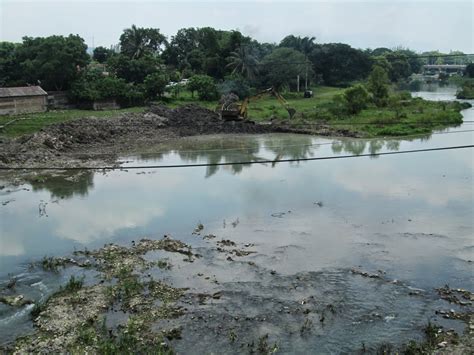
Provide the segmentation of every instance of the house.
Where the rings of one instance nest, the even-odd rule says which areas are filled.
[[[29,86],[25,87],[0,87],[0,115],[29,113],[36,112],[44,112],[47,108],[47,98],[48,94],[39,86]]]

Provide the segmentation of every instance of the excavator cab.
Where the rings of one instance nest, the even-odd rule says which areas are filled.
[[[234,96],[230,96],[231,94],[222,99],[221,100],[220,114],[222,119],[228,121],[237,121],[247,119],[248,115],[248,107],[250,102],[258,99],[266,95],[274,96],[287,111],[291,120],[297,111],[290,107],[288,102],[284,99],[282,95],[272,87],[272,88],[267,89],[260,92],[255,95],[245,98],[242,103],[238,103]]]

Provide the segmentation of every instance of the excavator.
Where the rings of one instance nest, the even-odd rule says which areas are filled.
[[[236,99],[225,99],[220,108],[220,112],[222,120],[231,121],[238,121],[247,119],[248,115],[248,107],[250,102],[257,100],[266,95],[274,96],[279,102],[288,112],[290,120],[295,114],[296,110],[290,107],[289,104],[278,91],[271,87],[256,94],[245,98],[242,103],[238,103]],[[237,97],[234,94],[233,97]]]

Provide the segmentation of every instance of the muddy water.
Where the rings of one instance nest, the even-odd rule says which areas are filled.
[[[437,318],[434,311],[455,308],[439,298],[433,288],[446,285],[473,290],[474,230],[474,157],[472,149],[294,163],[242,165],[157,170],[146,169],[105,172],[77,172],[43,180],[40,171],[34,183],[13,187],[8,185],[0,191],[0,278],[6,282],[9,274],[18,275],[18,291],[33,299],[43,298],[77,270],[71,269],[59,274],[46,273],[29,265],[45,256],[66,255],[75,249],[99,247],[108,242],[127,243],[144,236],[161,238],[165,233],[192,245],[204,257],[190,264],[172,255],[166,255],[175,267],[158,275],[178,287],[190,287],[190,292],[222,292],[222,298],[191,308],[187,315],[171,322],[183,326],[183,339],[172,344],[180,352],[242,352],[262,335],[269,334],[269,344],[277,343],[281,351],[306,353],[317,348],[322,353],[349,352],[386,342],[398,344],[421,337],[421,328],[429,319],[462,332],[463,324]],[[463,111],[465,124],[426,137],[397,140],[330,139],[297,135],[223,136],[192,138],[164,145],[147,152],[124,158],[124,166],[142,165],[229,162],[265,159],[279,159],[371,153],[470,144],[474,143],[474,125],[474,109]],[[19,310],[0,305],[0,344],[9,341],[20,333],[31,330],[27,308]],[[239,248],[257,252],[246,256],[231,256],[216,250],[216,240],[231,239]],[[455,98],[452,88],[429,88],[415,95],[430,99],[449,100]],[[201,236],[191,234],[198,222],[205,226]],[[377,275],[376,279],[353,273],[351,268]],[[209,233],[216,235],[216,239],[202,239]]]

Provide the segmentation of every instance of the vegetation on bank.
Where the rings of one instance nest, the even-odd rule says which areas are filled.
[[[133,107],[119,110],[106,110],[102,111],[82,110],[75,109],[71,110],[55,110],[42,113],[36,113],[13,116],[0,116],[0,128],[0,136],[15,137],[36,132],[40,130],[47,125],[69,121],[86,117],[108,118],[117,116],[123,113],[139,113],[144,111],[145,107]]]
[[[451,52],[449,58],[438,52],[423,52],[421,57],[415,52],[406,48],[395,48],[357,49],[343,43],[318,43],[315,37],[301,37],[290,34],[277,43],[262,43],[236,30],[224,31],[209,27],[180,29],[175,35],[168,38],[157,28],[142,28],[132,25],[118,37],[116,46],[109,49],[102,47],[95,48],[91,57],[84,39],[77,35],[40,37],[24,37],[21,43],[0,42],[0,86],[13,86],[40,85],[47,91],[67,90],[71,101],[79,105],[88,105],[94,101],[114,98],[124,107],[137,106],[162,97],[165,91],[176,93],[184,88],[197,92],[200,99],[212,101],[237,83],[243,88],[252,88],[256,90],[272,86],[279,90],[297,91],[303,84],[347,87],[353,82],[366,80],[375,64],[387,70],[388,78],[392,83],[406,82],[410,75],[421,71],[423,64],[437,64],[469,63],[469,57],[460,52]],[[243,99],[245,90],[240,90],[239,97]]]
[[[467,78],[462,81],[460,88],[456,95],[457,99],[474,99],[474,78]]]
[[[302,128],[322,125],[326,125],[356,133],[357,136],[366,137],[389,136],[401,136],[419,134],[430,134],[433,130],[461,124],[462,120],[461,110],[470,107],[468,103],[427,101],[420,98],[411,98],[408,93],[394,93],[388,98],[385,106],[378,106],[369,100],[370,96],[366,96],[362,87],[356,86],[356,92],[335,87],[318,87],[314,89],[314,97],[307,99],[303,98],[301,93],[289,93],[285,94],[288,104],[298,112],[290,122],[286,109],[274,98],[270,96],[251,102],[249,108],[249,119],[259,123],[273,121],[287,124]],[[120,110],[94,111],[77,110],[55,111],[11,117],[0,117],[0,125],[12,122],[0,131],[0,135],[14,137],[35,132],[50,124],[59,123],[91,116],[102,118],[109,118],[118,116],[123,113],[138,113],[146,111],[144,106]],[[190,92],[183,92],[178,99],[162,101],[168,106],[173,108],[189,104],[196,104],[212,110],[217,109],[219,105],[217,101],[204,101],[192,96]],[[350,94],[348,98],[359,102],[352,102],[351,106],[347,106],[345,94],[347,90]]]

